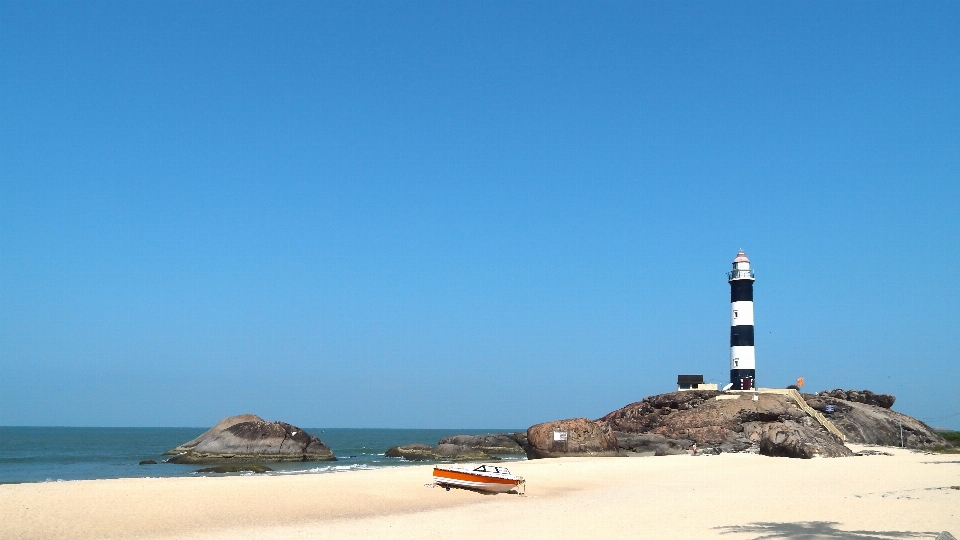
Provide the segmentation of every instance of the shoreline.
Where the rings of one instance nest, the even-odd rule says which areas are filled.
[[[527,479],[526,495],[485,495],[468,491],[430,488],[432,465],[415,465],[352,471],[348,474],[325,473],[212,477],[88,480],[0,485],[0,539],[183,538],[214,540],[238,538],[430,538],[451,535],[473,538],[490,538],[504,534],[538,537],[573,533],[591,537],[630,532],[641,538],[757,538],[764,535],[859,531],[915,533],[911,538],[932,538],[943,529],[960,535],[960,488],[960,456],[933,455],[897,448],[850,445],[854,450],[871,449],[894,454],[806,460],[739,454],[637,458],[566,458],[511,462],[511,471]]]

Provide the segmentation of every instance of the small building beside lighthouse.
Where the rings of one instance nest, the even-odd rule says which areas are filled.
[[[743,250],[740,250],[733,262],[733,270],[727,273],[731,291],[730,371],[731,390],[750,390],[756,388],[754,338],[753,284],[755,280],[753,271],[750,266],[750,262]]]

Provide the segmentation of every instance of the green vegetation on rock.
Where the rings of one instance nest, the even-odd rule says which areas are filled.
[[[942,437],[951,443],[955,445],[960,445],[960,432],[956,431],[944,431],[939,433]]]

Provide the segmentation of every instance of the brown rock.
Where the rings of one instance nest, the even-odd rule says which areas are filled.
[[[544,423],[531,426],[527,431],[529,446],[527,450],[527,458],[532,459],[571,456],[619,456],[616,434],[608,426],[585,418],[579,418]],[[567,441],[555,441],[554,432],[565,432],[567,436]]]

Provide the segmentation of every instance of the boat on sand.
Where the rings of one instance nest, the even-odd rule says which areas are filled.
[[[526,484],[523,477],[512,475],[506,467],[485,464],[477,466],[472,465],[464,466],[435,466],[433,474],[435,484],[445,488],[456,487],[498,493],[504,493],[513,490],[518,490],[520,486]]]

